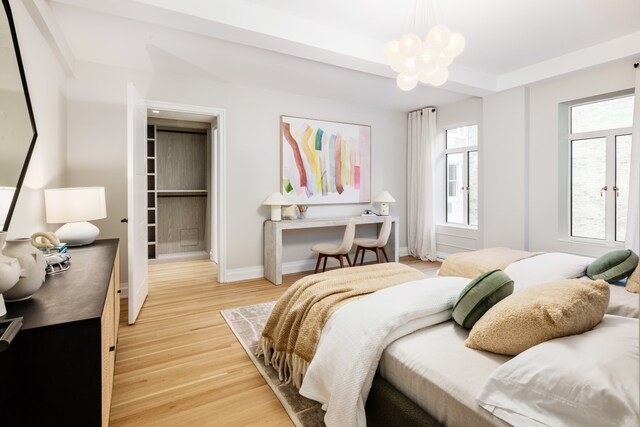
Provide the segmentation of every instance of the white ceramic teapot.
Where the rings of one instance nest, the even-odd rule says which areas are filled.
[[[46,263],[43,253],[32,246],[30,238],[19,238],[21,239],[7,240],[4,254],[14,257],[18,260],[21,269],[20,278],[14,287],[4,293],[5,301],[18,301],[30,298],[42,285],[45,279],[46,273]]]
[[[21,270],[20,265],[17,259],[4,255],[2,249],[5,243],[7,232],[0,232],[0,316],[6,315],[6,308],[4,302],[3,293],[9,290],[15,286],[19,279]]]

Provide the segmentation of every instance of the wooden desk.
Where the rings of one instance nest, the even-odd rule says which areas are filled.
[[[313,228],[333,227],[346,226],[351,218],[355,219],[356,225],[363,224],[381,224],[384,220],[385,216],[356,216],[354,217],[330,218],[313,218],[294,220],[271,221],[267,220],[264,224],[264,275],[266,279],[277,285],[282,284],[282,236],[283,230]],[[392,217],[392,227],[390,236],[385,249],[391,261],[398,262],[399,258],[399,236],[398,217]],[[310,242],[310,247],[315,243],[320,242]]]

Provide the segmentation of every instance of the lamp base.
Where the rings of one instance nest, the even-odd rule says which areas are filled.
[[[78,246],[89,245],[95,241],[99,234],[99,228],[89,222],[83,221],[85,222],[76,222],[68,223],[59,228],[55,233],[59,240],[69,246]]]
[[[388,216],[389,214],[389,204],[387,203],[381,203],[380,206],[380,215],[384,216]]]
[[[281,206],[279,205],[272,205],[271,208],[271,221],[277,222],[282,220],[281,210]]]

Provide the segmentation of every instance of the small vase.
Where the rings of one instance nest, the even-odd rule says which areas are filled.
[[[3,294],[15,286],[20,277],[20,265],[17,259],[7,256],[3,254],[3,248],[6,240],[7,232],[2,231],[0,234],[0,316],[4,316],[6,313],[6,308],[4,302]]]
[[[31,245],[31,239],[27,238],[21,238],[7,241],[4,253],[17,259],[21,269],[20,278],[15,286],[3,294],[7,302],[25,300],[31,297],[42,285],[45,279],[46,273],[46,264],[43,253]]]

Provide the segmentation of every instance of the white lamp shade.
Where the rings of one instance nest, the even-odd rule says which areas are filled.
[[[396,201],[388,191],[382,191],[374,200],[374,202],[383,203],[391,203],[396,202]]]
[[[268,196],[263,203],[263,205],[267,205],[271,206],[280,205],[280,206],[285,204],[285,201],[283,195],[279,192],[275,192]]]
[[[46,216],[47,223],[63,223],[88,221],[106,218],[106,209],[105,192],[104,187],[86,187],[82,188],[70,188],[44,189],[45,200]]]

